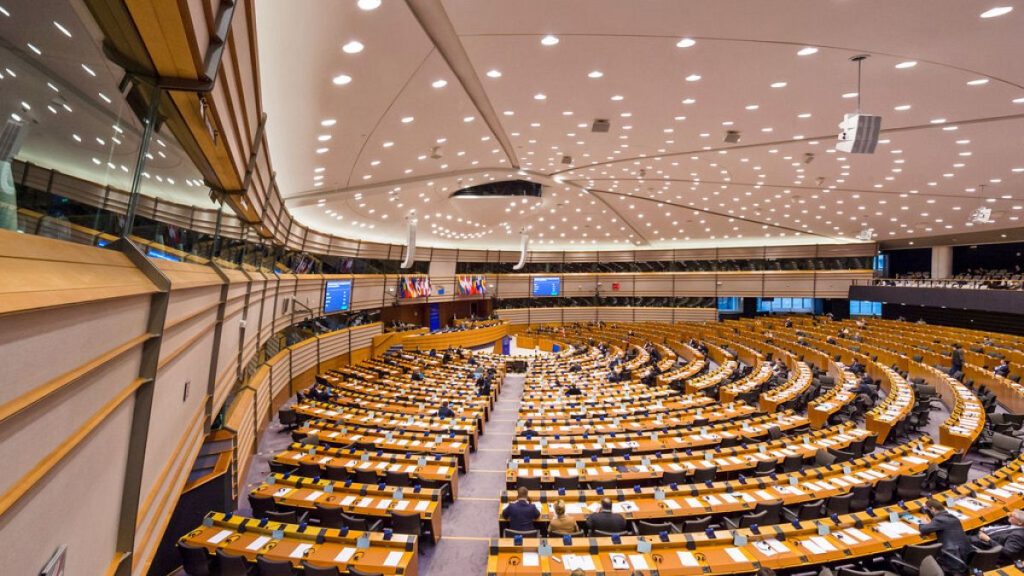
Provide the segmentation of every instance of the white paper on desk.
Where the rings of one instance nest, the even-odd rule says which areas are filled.
[[[629,555],[630,562],[635,570],[649,570],[649,566],[644,555],[640,554],[633,554]]]
[[[313,546],[312,544],[302,543],[303,544],[298,544],[295,548],[289,555],[290,558],[299,558],[303,557],[303,554]]]
[[[284,497],[294,489],[287,487],[279,488],[279,489],[273,493],[273,497],[278,498]]]
[[[1012,493],[1006,490],[999,488],[993,488],[986,491],[989,492],[988,493],[1001,498],[1007,498],[1012,497]]]
[[[672,470],[677,471],[681,471],[684,469],[677,463],[673,462],[668,464],[668,465]]]
[[[298,460],[302,458],[304,454],[302,453],[296,453],[290,456],[290,458],[294,460]]]
[[[561,477],[561,471],[556,469],[549,470],[552,477]]]
[[[391,551],[386,558],[383,563],[384,566],[394,567],[398,565],[402,558],[404,553],[400,551]]]
[[[319,460],[319,464],[325,464],[329,462],[332,458],[329,456],[325,456]]]
[[[818,546],[812,539],[801,541],[801,545],[814,555],[823,554],[825,551]]]
[[[377,470],[381,470],[387,468],[389,463],[385,462],[380,462],[382,463],[378,463],[375,467]]]
[[[562,556],[563,562],[563,566],[570,571],[578,568],[587,571],[595,571],[596,567],[592,557],[588,555],[580,555],[568,554]]]
[[[697,567],[699,564],[696,558],[692,552],[686,551],[677,551],[677,555],[679,559],[681,565],[685,567]]]
[[[349,495],[351,496],[347,496],[341,500],[340,504],[343,506],[348,506],[352,504],[356,499],[356,496],[355,496]]]
[[[890,538],[898,538],[905,534],[913,534],[917,531],[915,531],[907,525],[901,522],[880,522],[878,525],[878,530],[884,535]]]
[[[736,497],[730,494],[722,494],[722,499],[726,502],[731,504],[735,504],[739,502],[738,501]]]
[[[986,508],[986,506],[980,502],[972,498],[964,498],[957,501],[956,505],[969,510],[976,511],[982,510]]]
[[[629,568],[629,564],[626,555],[621,553],[612,553],[608,556],[610,556],[613,570],[625,570]]]
[[[701,508],[705,506],[696,498],[692,497],[686,497],[685,500],[688,506],[697,508]]]
[[[856,528],[851,527],[842,531],[852,538],[860,542],[866,542],[871,540],[871,537],[860,530]]]
[[[323,495],[323,492],[315,490],[308,495],[306,496],[304,500],[309,501],[314,501],[318,499],[319,497]]]
[[[778,552],[773,548],[769,542],[765,541],[754,541],[753,545],[755,549],[766,557],[770,557],[776,555]]]
[[[356,552],[358,550],[350,547],[346,547],[335,557],[334,561],[344,563],[348,562]]]
[[[729,547],[725,549],[727,553],[734,562],[750,562],[750,559],[743,553],[742,549],[735,547]]]
[[[566,514],[580,515],[584,514],[584,509],[582,504],[578,503],[566,503]]]
[[[677,510],[681,508],[680,504],[673,499],[666,499],[663,501],[667,507],[672,510]]]
[[[271,540],[271,538],[267,536],[260,536],[254,540],[245,548],[250,551],[255,551],[261,548]]]
[[[809,538],[820,548],[826,552],[835,551],[837,550],[835,546],[825,538],[821,536],[816,536]]]
[[[424,500],[418,502],[415,507],[415,511],[424,511],[428,509],[430,502],[428,501]]]
[[[721,505],[721,501],[713,495],[707,495],[703,497],[707,503],[713,506]]]
[[[364,497],[356,506],[361,508],[366,507],[367,507],[372,503],[373,499],[374,498],[368,497]]]
[[[771,500],[774,498],[771,494],[764,490],[758,490],[754,493],[757,497],[763,500]]]
[[[378,509],[387,509],[387,507],[391,504],[392,500],[390,499],[384,498],[386,499],[383,499],[379,502],[378,503],[376,507]]]
[[[224,540],[234,532],[231,530],[222,530],[207,540],[208,543],[214,544],[218,544]]]
[[[401,511],[405,510],[408,506],[410,501],[403,499],[404,500],[397,501],[393,509],[397,511]]]
[[[927,460],[914,456],[905,456],[902,460],[915,464],[923,464],[927,462]]]
[[[369,468],[373,463],[369,461],[365,461],[367,462],[362,462],[358,467],[359,469],[363,469],[364,470]]]
[[[437,472],[442,475],[447,474],[449,467],[447,466],[439,466]]]
[[[539,566],[539,556],[537,552],[523,552],[523,567],[535,567]]]

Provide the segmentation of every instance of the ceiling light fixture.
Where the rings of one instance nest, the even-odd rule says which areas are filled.
[[[359,53],[364,50],[364,45],[360,42],[356,40],[352,40],[342,46],[343,53],[351,54],[355,54]]]
[[[433,88],[438,89],[445,87],[447,85],[447,81],[442,79],[438,79],[440,80],[436,80],[431,84]]]
[[[680,48],[688,48],[693,46],[697,43],[694,39],[688,38],[683,38],[677,42],[676,46]]]
[[[700,80],[701,76],[698,74],[690,74],[684,79],[688,82],[695,82]]]
[[[57,29],[67,37],[72,38],[71,32],[65,27],[57,21],[53,21],[53,23]]]
[[[777,81],[779,82],[775,82],[770,85],[771,88],[783,88],[787,86],[787,82],[781,81]]]
[[[365,11],[371,11],[376,9],[381,6],[382,0],[358,0],[357,5],[359,8]]]
[[[345,74],[341,74],[336,76],[332,79],[333,84],[340,86],[349,84],[352,80],[352,78]]]
[[[333,118],[329,118],[321,121],[321,126],[326,127],[330,127],[335,125],[337,121]]]
[[[541,43],[545,46],[553,46],[559,43],[560,40],[555,36],[551,35],[547,35],[541,39]]]
[[[604,76],[603,72],[596,70],[595,70],[588,73],[588,77],[594,79],[600,78]]]
[[[815,54],[818,52],[818,48],[812,47],[805,47],[800,50],[796,53],[800,56],[806,56]]]
[[[971,80],[966,83],[967,85],[972,86],[978,86],[986,84],[989,82],[989,78],[981,78],[979,79]]]
[[[987,19],[1002,16],[1009,13],[1013,11],[1013,6],[1005,6],[1003,7],[995,7],[988,10],[980,14],[980,18]]]
[[[490,69],[486,74],[488,77],[493,78],[499,78],[503,75],[502,74],[499,70],[494,69]]]
[[[908,69],[916,66],[918,61],[905,61],[899,63],[895,65],[895,68],[900,69]]]

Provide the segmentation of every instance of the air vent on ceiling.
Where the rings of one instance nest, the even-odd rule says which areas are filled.
[[[592,132],[597,132],[604,133],[608,132],[610,128],[610,124],[609,120],[605,119],[595,119],[592,126]]]
[[[572,164],[573,161],[571,156],[569,155],[563,155],[561,161],[562,164],[568,165]]]
[[[741,140],[741,135],[739,131],[730,130],[725,133],[724,142],[729,143],[737,143]]]

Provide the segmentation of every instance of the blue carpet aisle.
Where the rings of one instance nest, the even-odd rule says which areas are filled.
[[[469,472],[459,477],[459,498],[443,515],[443,538],[436,548],[428,545],[420,558],[419,572],[421,576],[436,576],[457,573],[467,576],[485,574],[489,539],[498,537],[497,512],[500,492],[504,487],[506,463],[511,454],[511,446],[525,378],[521,375],[510,375],[505,378],[490,421],[486,425],[477,452],[471,455]]]

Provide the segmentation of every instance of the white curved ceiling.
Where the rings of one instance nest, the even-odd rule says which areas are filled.
[[[437,2],[384,0],[379,8],[362,11],[355,0],[302,3],[256,0],[259,53],[267,130],[278,183],[290,209],[306,225],[343,236],[403,243],[406,219],[415,209],[421,245],[517,249],[520,230],[529,230],[533,249],[620,248],[631,243],[662,247],[850,242],[866,227],[882,240],[1021,226],[1024,186],[1024,6],[1019,0],[964,2],[957,0],[774,0],[768,1],[446,0],[440,4],[498,122],[496,135],[448,63],[450,48],[436,49],[437,21],[428,36],[411,8],[436,8]],[[883,117],[883,137],[875,155],[844,154],[833,150],[839,120],[857,107],[857,70],[849,57],[869,53],[863,69],[862,110]],[[448,200],[458,187],[511,177],[535,179],[547,185],[541,200]],[[993,224],[969,224],[969,214],[981,205],[993,209]],[[588,128],[595,118],[608,118],[612,130],[598,135]],[[982,12],[998,6],[1016,8],[1000,17],[981,18]],[[723,143],[725,130],[741,131],[740,144]],[[503,151],[500,135],[512,141],[513,158]],[[342,48],[355,40],[363,50],[349,54]],[[342,74],[352,81],[339,85],[332,81]]]

